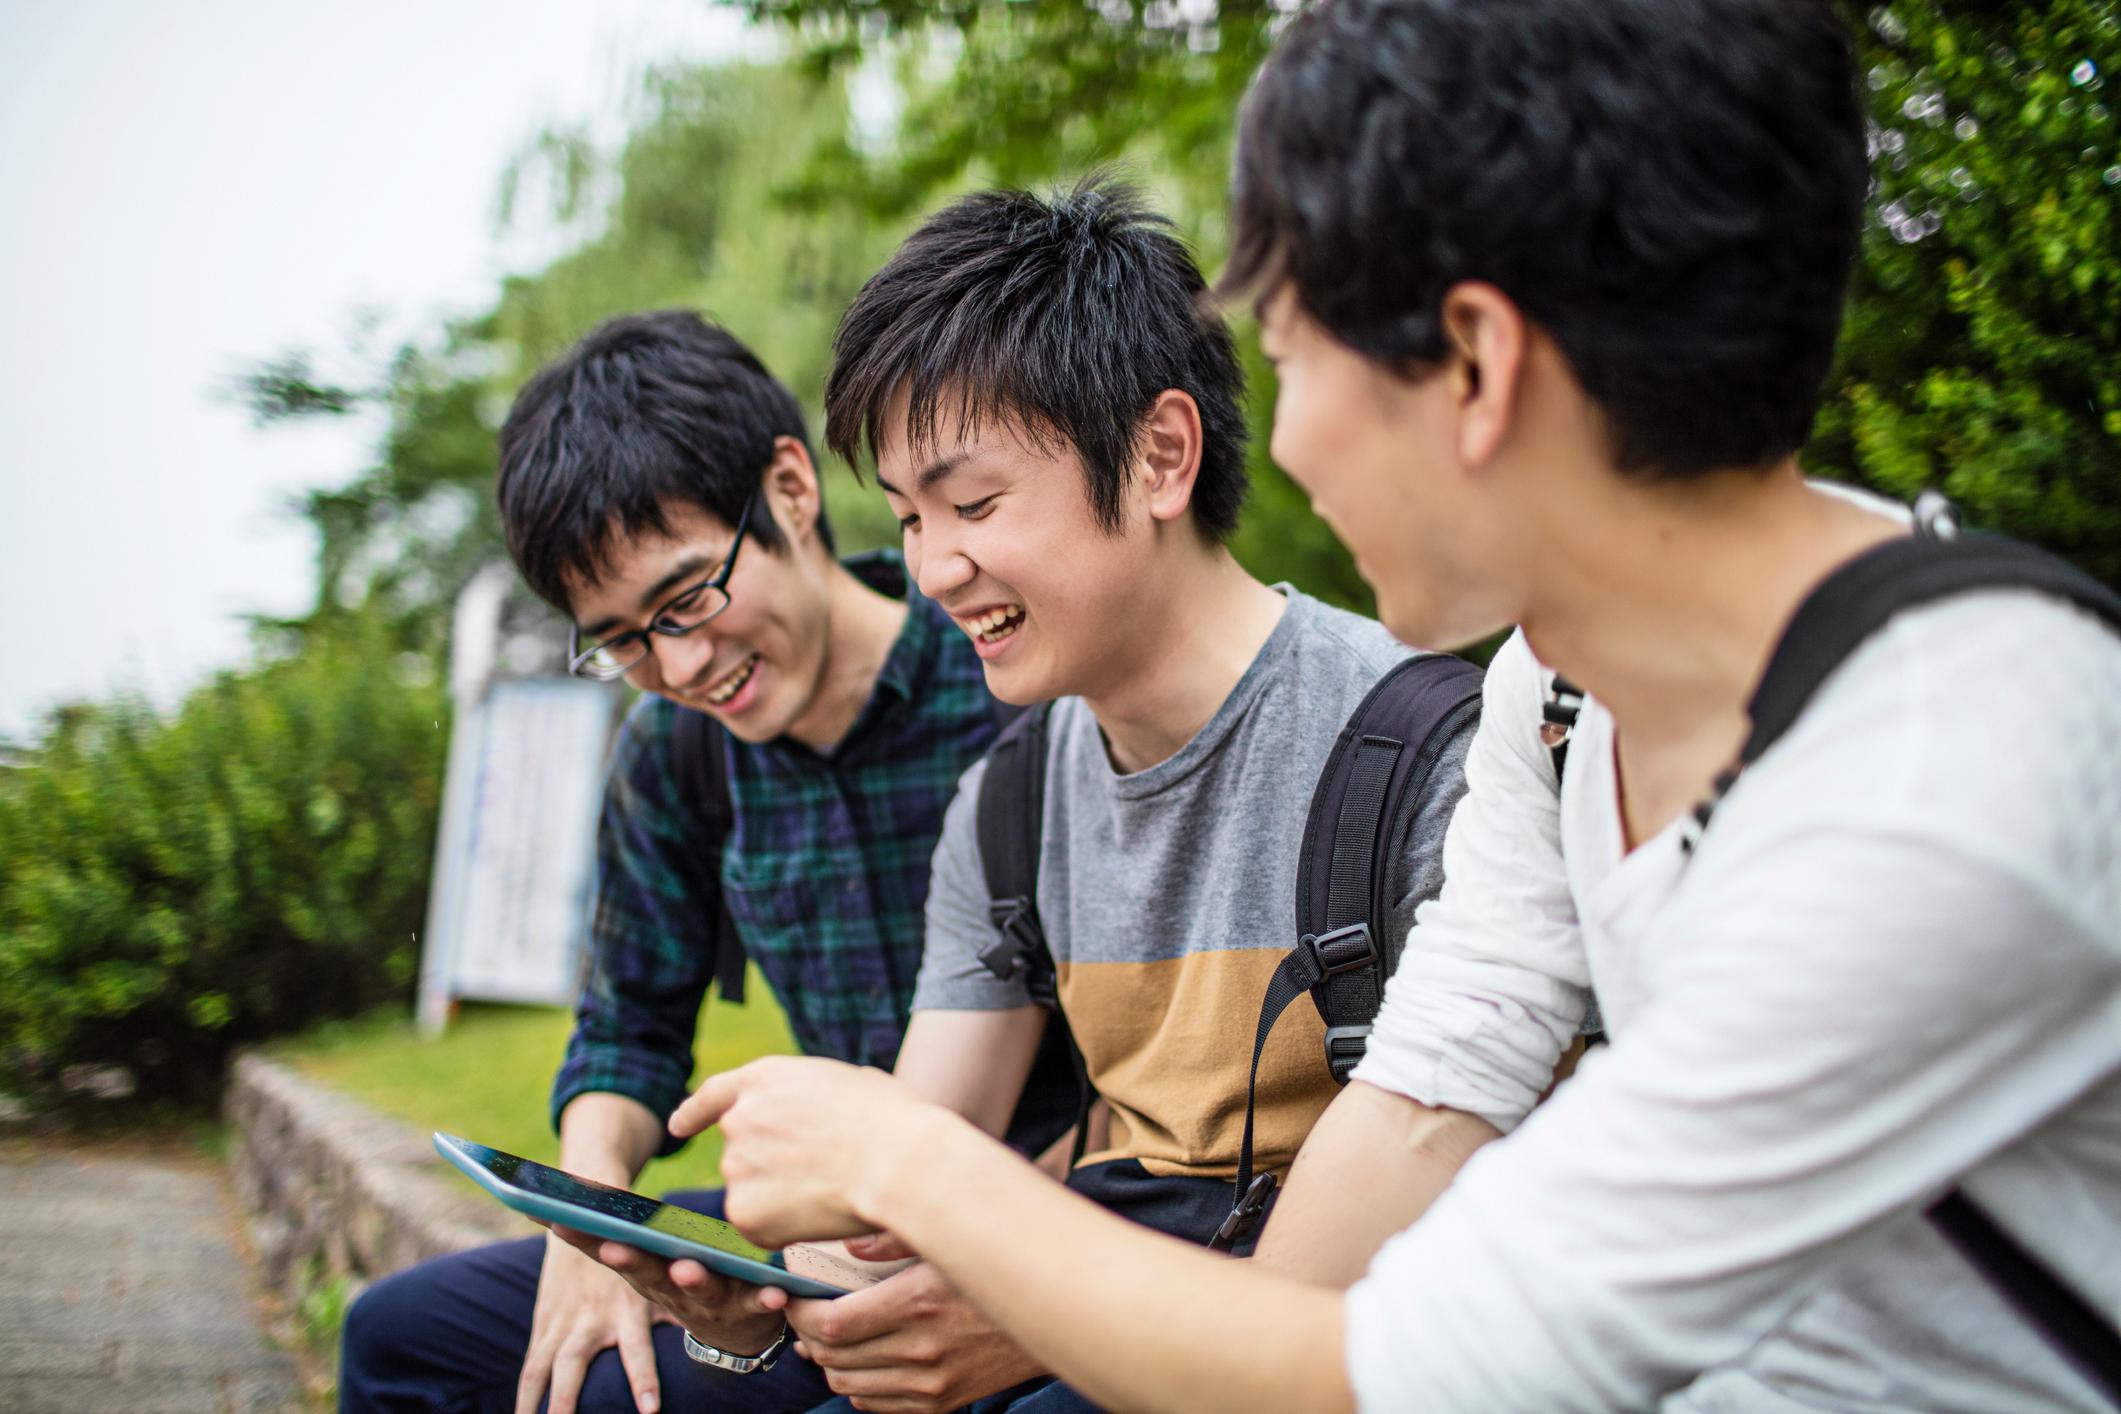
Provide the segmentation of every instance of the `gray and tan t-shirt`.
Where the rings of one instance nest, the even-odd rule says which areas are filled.
[[[1344,723],[1384,671],[1409,654],[1381,625],[1281,586],[1289,605],[1257,657],[1210,721],[1175,756],[1125,776],[1113,769],[1097,722],[1081,699],[1061,699],[1052,710],[1037,902],[1058,971],[1060,999],[1097,1089],[1113,1110],[1110,1147],[1084,1161],[1135,1158],[1151,1173],[1227,1178],[1235,1174],[1255,1027],[1270,975],[1295,942],[1295,882],[1306,817],[1317,778]],[[1023,985],[998,979],[977,959],[996,939],[975,831],[981,762],[963,776],[936,852],[915,1010],[991,1010],[1029,1004]],[[1255,1154],[1261,1169],[1285,1167],[1336,1090],[1323,1060],[1323,1023],[1307,999],[1289,1008],[1261,1061]],[[1439,891],[1443,832],[1460,795],[1469,728],[1446,746],[1387,880],[1394,905],[1383,925],[1403,937],[1417,903]]]

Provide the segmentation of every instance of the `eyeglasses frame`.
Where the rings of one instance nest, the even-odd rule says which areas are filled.
[[[733,599],[728,588],[758,497],[756,490],[748,498],[740,515],[727,557],[712,575],[670,595],[645,626],[581,648],[580,628],[570,625],[569,674],[597,681],[619,681],[652,652],[649,634],[678,638],[693,633],[726,611]],[[707,588],[721,593],[722,604],[697,622],[681,626],[664,625],[661,621],[669,605]],[[590,660],[597,652],[638,641],[643,647],[642,654],[615,671],[605,673],[590,669]]]

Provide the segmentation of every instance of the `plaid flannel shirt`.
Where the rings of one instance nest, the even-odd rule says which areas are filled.
[[[754,747],[722,733],[735,824],[718,859],[702,842],[704,824],[673,774],[672,703],[646,695],[630,710],[613,751],[600,823],[588,971],[574,1030],[552,1091],[552,1119],[578,1094],[595,1091],[627,1095],[664,1117],[688,1094],[698,1016],[714,971],[713,928],[718,899],[725,900],[743,944],[780,1002],[803,1052],[889,1068],[902,1040],[920,962],[931,856],[958,779],[997,735],[994,709],[969,640],[935,604],[909,588],[899,556],[886,552],[849,558],[847,566],[875,588],[909,598],[910,612],[849,734],[827,755],[787,738]]]

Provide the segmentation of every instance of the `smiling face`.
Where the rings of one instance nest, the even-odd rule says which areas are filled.
[[[1021,705],[1065,695],[1093,696],[1126,670],[1130,620],[1155,591],[1156,565],[1145,495],[1131,480],[1123,499],[1122,528],[1110,532],[1094,520],[1081,459],[1072,452],[1041,447],[1011,424],[992,422],[973,430],[939,428],[935,445],[909,449],[902,416],[888,419],[877,447],[878,481],[902,527],[907,568],[921,591],[940,605],[972,640],[993,694]]]
[[[1313,509],[1351,550],[1359,572],[1377,594],[1379,620],[1406,643],[1448,649],[1478,640],[1513,621],[1506,542],[1507,498],[1493,478],[1470,469],[1466,461],[1468,417],[1486,390],[1456,361],[1417,379],[1397,376],[1330,336],[1282,289],[1261,305],[1262,349],[1275,366],[1278,383],[1270,450],[1275,462],[1309,493]]]
[[[824,677],[828,643],[830,558],[814,534],[815,477],[786,475],[777,462],[760,487],[750,515],[775,517],[783,543],[775,550],[747,535],[728,583],[728,608],[685,636],[648,635],[649,652],[625,674],[628,683],[714,717],[741,740],[758,744],[780,737],[811,708]],[[698,505],[665,505],[668,534],[614,535],[607,570],[595,584],[571,584],[569,602],[584,645],[645,627],[659,612],[686,622],[687,590],[720,571],[735,542],[735,529]]]

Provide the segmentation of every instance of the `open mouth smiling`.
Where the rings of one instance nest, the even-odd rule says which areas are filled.
[[[960,626],[978,642],[991,645],[999,643],[1014,633],[1024,620],[1025,612],[1020,606],[1011,605],[998,607],[972,615],[956,616]]]
[[[735,697],[749,681],[760,661],[760,655],[755,652],[748,655],[729,672],[708,685],[702,696],[707,703],[716,706],[725,705]]]

